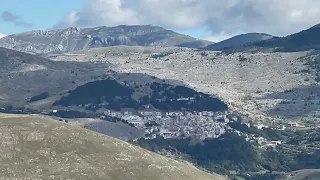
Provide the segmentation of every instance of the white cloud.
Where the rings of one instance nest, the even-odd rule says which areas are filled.
[[[2,38],[6,36],[5,34],[0,33],[0,38]]]
[[[237,33],[227,34],[223,31],[221,32],[210,36],[203,38],[206,40],[211,41],[216,43],[230,38],[234,36],[239,35]]]
[[[78,26],[82,27],[99,26],[104,25],[113,26],[121,24],[138,24],[138,20],[135,13],[134,9],[125,7],[126,3],[121,0],[86,0],[84,7],[79,11],[73,11],[67,14],[63,20],[56,25],[56,27]]]
[[[319,23],[320,12],[317,7],[320,7],[320,0],[226,0],[133,0],[86,0],[84,7],[79,11],[73,11],[66,15],[64,20],[58,23],[57,27],[77,26],[84,27],[105,25],[112,26],[122,24],[153,24],[162,26],[166,28],[174,29],[178,30],[199,27],[206,28],[212,32],[213,37],[219,37],[222,31],[227,36],[237,33],[254,32],[263,32],[275,35],[284,35],[293,33]]]

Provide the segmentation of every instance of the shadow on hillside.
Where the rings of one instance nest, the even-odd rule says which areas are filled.
[[[227,105],[219,99],[210,95],[195,90],[182,84],[180,85],[172,84],[169,82],[178,83],[178,81],[160,79],[148,75],[138,74],[118,74],[117,79],[108,79],[92,81],[77,87],[76,89],[72,90],[65,96],[53,103],[53,106],[62,106],[66,107],[73,106],[81,106],[94,111],[103,108],[115,110],[119,111],[126,108],[135,109],[143,109],[147,106],[150,107],[150,106],[162,111],[224,111],[228,109]]]
[[[277,116],[286,118],[303,117],[310,114],[311,113],[316,111],[319,110],[320,104],[320,86],[305,86],[303,87],[299,87],[284,91],[285,92],[277,92],[270,94],[267,95],[263,98],[268,99],[282,99],[282,101],[276,105],[273,109],[271,109],[268,113],[273,116]]]

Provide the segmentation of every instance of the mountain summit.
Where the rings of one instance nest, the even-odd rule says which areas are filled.
[[[83,28],[72,27],[65,29],[45,31],[43,30],[36,30],[18,34],[10,35],[1,39],[0,40],[0,46],[24,52],[35,53],[58,53],[100,47],[114,46],[118,45],[141,46],[172,46],[196,48],[204,47],[211,43],[208,41],[200,40],[186,35],[180,34],[170,30],[168,30],[158,26],[146,25],[122,25],[114,27],[107,27],[105,26],[93,28]]]

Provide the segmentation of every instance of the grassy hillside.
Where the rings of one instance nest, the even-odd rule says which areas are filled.
[[[119,140],[106,136],[75,126],[45,118],[33,116],[24,116],[0,114],[0,149],[0,178],[5,179],[58,179],[97,180],[101,179],[108,180],[174,180],[215,180],[226,179],[218,175],[209,174],[199,170],[189,164],[179,162],[153,153]]]

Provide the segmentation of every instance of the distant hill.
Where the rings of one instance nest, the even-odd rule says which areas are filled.
[[[23,116],[17,115],[0,114],[1,143],[0,170],[1,178],[6,179],[35,179],[39,178],[48,179],[54,178],[63,179],[92,180],[160,180],[224,180],[226,178],[216,174],[210,174],[202,171],[187,163],[183,163],[151,152],[117,139],[87,130],[78,126],[74,126],[47,118],[27,115]]]
[[[245,45],[241,47],[232,48],[228,48],[224,50],[231,52],[238,51],[266,50],[270,51],[287,52],[294,52],[310,50],[314,49],[319,51],[320,47],[320,24],[318,24],[308,29],[301,31],[297,33],[293,34],[283,37],[276,37],[262,41],[254,42]]]
[[[279,51],[301,51],[313,49],[320,49],[320,24],[310,28],[294,34],[284,37],[278,37],[274,38],[264,41],[253,43],[252,46],[255,46],[265,48],[274,48]]]
[[[108,73],[112,73],[112,70],[108,71],[109,63],[96,64],[85,62],[74,62],[70,61],[66,62],[60,61],[55,61],[37,56],[17,51],[4,48],[0,48],[0,81],[2,85],[0,87],[0,106],[7,104],[22,106],[26,103],[33,102],[43,99],[49,100],[56,96],[60,96],[59,94],[64,92],[71,88],[75,88],[80,84],[90,81],[95,77]],[[44,107],[43,103],[40,107]]]
[[[236,47],[249,43],[265,40],[273,38],[273,36],[268,34],[262,33],[246,33],[248,34],[244,34],[238,35],[233,37],[217,43],[211,44],[204,48],[206,50],[220,50],[225,48]]]
[[[138,46],[174,46],[196,48],[204,47],[213,42],[201,40],[169,30],[163,28],[158,26],[144,25],[121,25],[114,27],[106,27],[106,26],[91,28],[83,28],[71,27],[66,29],[52,30],[48,31],[40,30],[36,30],[28,32],[6,36],[0,40],[0,47],[3,47],[29,53],[56,53],[87,49],[91,48],[121,45]]]

